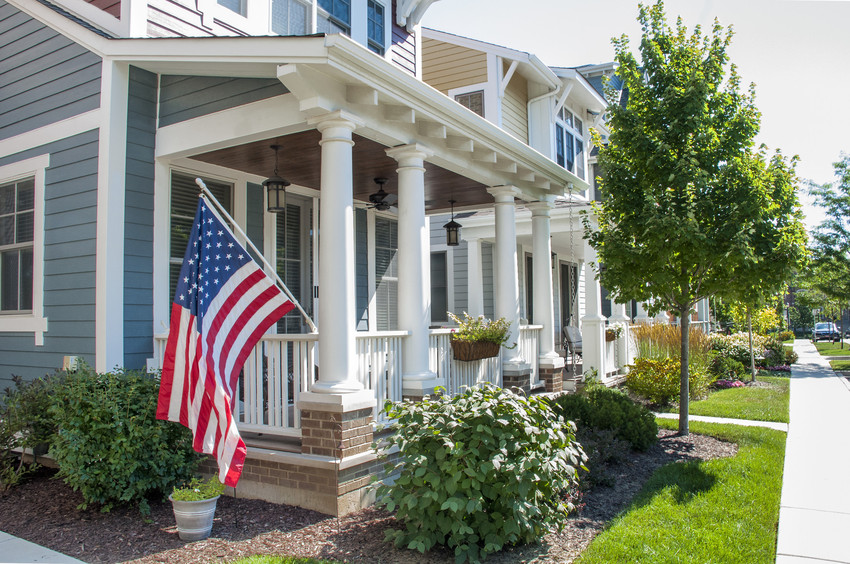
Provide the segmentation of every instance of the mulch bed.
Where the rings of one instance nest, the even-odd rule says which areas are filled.
[[[178,538],[170,503],[151,503],[151,516],[145,520],[134,507],[122,507],[105,514],[95,509],[77,510],[83,498],[54,476],[54,471],[43,469],[22,485],[0,494],[0,530],[90,563],[136,562],[141,563],[184,563],[229,562],[242,556],[270,554],[323,558],[344,562],[381,563],[441,563],[453,561],[453,554],[441,548],[425,555],[398,549],[383,541],[385,529],[399,526],[386,511],[371,508],[337,519],[309,510],[255,500],[221,497],[218,504],[212,538],[187,544]],[[546,535],[541,543],[509,549],[488,558],[493,563],[526,562],[571,562],[618,512],[624,509],[653,472],[662,465],[675,461],[704,460],[733,456],[738,446],[709,437],[693,434],[682,438],[667,430],[660,430],[658,443],[644,453],[633,453],[629,459],[610,469],[615,486],[592,488],[583,498],[584,508],[571,518],[565,531]]]

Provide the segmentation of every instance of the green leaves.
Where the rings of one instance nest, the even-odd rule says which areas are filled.
[[[426,397],[421,403],[403,402],[391,405],[387,411],[396,420],[392,427],[395,432],[386,441],[400,449],[401,470],[394,483],[379,487],[379,500],[405,524],[405,529],[392,537],[397,544],[419,550],[438,543],[455,549],[456,562],[476,562],[508,544],[536,541],[544,530],[561,528],[571,505],[563,503],[563,492],[575,485],[577,464],[586,458],[574,438],[574,427],[555,415],[545,399],[525,397],[488,385],[482,388],[473,388],[456,397]]]

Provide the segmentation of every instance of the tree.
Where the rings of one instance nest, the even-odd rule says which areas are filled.
[[[810,184],[810,192],[815,198],[815,203],[826,211],[826,219],[813,231],[812,244],[813,261],[809,285],[820,292],[832,302],[838,304],[839,312],[850,303],[850,214],[850,159],[850,155],[842,154],[840,160],[834,163],[835,182],[822,185]]]
[[[764,209],[779,213],[763,180],[769,178],[763,153],[753,153],[753,139],[759,128],[759,113],[754,104],[754,85],[744,94],[734,65],[729,65],[727,52],[733,33],[715,21],[710,34],[703,35],[699,26],[689,35],[680,17],[674,30],[666,22],[662,1],[651,7],[640,5],[639,16],[643,34],[640,46],[641,63],[631,54],[626,36],[613,40],[619,77],[629,94],[626,106],[612,102],[608,108],[610,134],[607,145],[600,146],[599,162],[606,175],[602,181],[603,201],[595,208],[599,229],[585,216],[585,236],[607,267],[599,273],[601,283],[622,299],[636,299],[651,304],[650,313],[668,309],[681,319],[681,365],[679,433],[688,434],[688,376],[689,314],[698,300],[717,294],[728,286],[736,268],[753,257],[753,234],[767,227]]]

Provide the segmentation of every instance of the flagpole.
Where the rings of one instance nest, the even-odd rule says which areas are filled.
[[[310,328],[312,333],[318,333],[316,326],[297,300],[291,293],[279,276],[274,268],[264,257],[263,253],[259,251],[247,236],[209,190],[201,178],[196,178],[195,181],[202,191],[202,196],[210,200],[214,205],[211,210],[224,224],[225,222],[219,214],[219,211],[227,220],[240,237],[242,237],[267,268],[274,276],[275,280],[282,290],[293,303],[301,313]]]

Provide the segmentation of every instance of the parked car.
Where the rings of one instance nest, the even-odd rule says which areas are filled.
[[[816,324],[813,333],[812,340],[816,342],[822,340],[837,342],[841,339],[841,334],[835,324],[830,322],[822,322]]]

